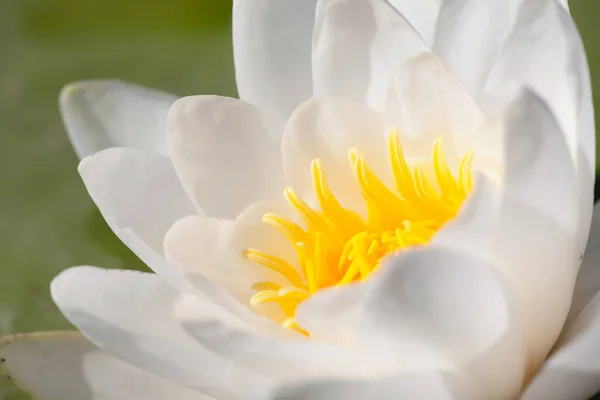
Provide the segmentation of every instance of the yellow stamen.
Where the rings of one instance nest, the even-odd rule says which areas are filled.
[[[285,189],[284,196],[290,206],[302,220],[303,226],[285,217],[270,213],[264,215],[262,220],[277,229],[296,249],[300,269],[296,269],[290,262],[251,248],[243,252],[246,258],[278,273],[290,283],[283,286],[270,282],[257,282],[252,289],[258,292],[249,300],[253,306],[265,303],[277,303],[287,317],[281,325],[308,335],[298,324],[295,317],[296,307],[317,291],[329,287],[363,281],[379,268],[384,258],[401,250],[427,243],[440,227],[455,216],[473,186],[472,169],[474,154],[471,150],[464,155],[454,173],[448,164],[442,139],[434,141],[431,161],[421,161],[410,166],[401,149],[398,131],[391,131],[388,142],[388,152],[395,188],[389,188],[370,168],[364,156],[355,148],[350,149],[348,156],[350,164],[367,209],[366,218],[357,212],[344,208],[334,195],[328,185],[322,160],[312,160],[311,171],[318,208],[313,208],[290,187]]]

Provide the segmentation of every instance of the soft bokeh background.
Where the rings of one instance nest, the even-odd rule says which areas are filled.
[[[117,78],[183,95],[204,93],[235,96],[230,28],[231,0],[101,0],[0,0],[0,336],[16,332],[70,329],[69,325],[50,300],[48,285],[53,276],[68,266],[87,264],[115,268],[144,268],[140,261],[114,237],[86,193],[76,170],[78,162],[64,133],[57,107],[57,96],[62,86],[71,81],[92,78]],[[572,12],[581,30],[590,60],[595,93],[600,95],[600,0],[571,0]],[[23,400],[29,397],[19,392],[5,377],[0,377],[0,400]]]

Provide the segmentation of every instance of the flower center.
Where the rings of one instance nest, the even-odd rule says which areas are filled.
[[[473,152],[469,151],[462,158],[456,174],[452,173],[447,161],[441,137],[434,142],[431,161],[409,165],[400,146],[398,133],[394,131],[389,135],[388,152],[395,188],[391,189],[383,183],[367,164],[364,157],[354,148],[349,151],[349,161],[367,209],[366,216],[345,208],[340,204],[328,186],[322,161],[318,159],[312,160],[311,169],[313,182],[318,208],[312,208],[289,186],[284,191],[285,199],[303,222],[303,226],[283,216],[267,213],[261,220],[277,229],[294,246],[298,258],[299,270],[286,261],[255,249],[248,249],[243,253],[247,259],[282,275],[290,283],[283,286],[270,281],[256,282],[252,288],[257,292],[250,300],[251,306],[271,302],[278,304],[286,317],[282,326],[305,333],[296,323],[295,312],[299,304],[321,289],[364,280],[380,267],[385,257],[407,248],[424,244],[449,220],[455,216],[472,187],[472,170]]]

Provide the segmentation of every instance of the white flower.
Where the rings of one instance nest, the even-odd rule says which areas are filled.
[[[208,96],[179,98],[115,82],[85,82],[68,87],[60,99],[72,143],[82,157],[115,145],[82,160],[79,169],[88,190],[112,229],[156,274],[78,267],[63,272],[52,283],[53,300],[88,340],[76,334],[38,334],[6,338],[0,351],[7,372],[38,398],[45,399],[417,399],[585,399],[600,389],[600,271],[596,264],[600,223],[593,225],[586,256],[582,257],[591,223],[594,164],[594,123],[587,63],[580,38],[565,6],[553,0],[396,0],[393,7],[384,0],[238,0],[234,2],[234,49],[240,100]]]

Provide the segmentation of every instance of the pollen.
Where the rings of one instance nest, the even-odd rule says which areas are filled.
[[[255,249],[246,249],[244,255],[247,259],[282,276],[286,284],[282,285],[267,281],[257,282],[251,288],[256,292],[250,300],[251,307],[266,303],[276,303],[286,316],[281,325],[308,335],[298,324],[295,317],[297,306],[317,292],[326,288],[363,281],[379,268],[386,257],[406,249],[426,244],[445,223],[455,217],[473,185],[472,173],[473,151],[463,155],[454,172],[449,167],[442,138],[435,139],[431,160],[416,163],[407,161],[401,147],[398,131],[391,131],[388,141],[388,155],[394,184],[387,185],[374,173],[358,149],[353,148],[348,151],[349,165],[366,206],[366,214],[344,208],[330,190],[322,160],[314,159],[310,166],[317,207],[311,206],[289,186],[284,191],[285,200],[298,216],[298,222],[276,214],[266,213],[261,220],[275,229],[289,241],[296,251],[297,260],[284,260]]]

